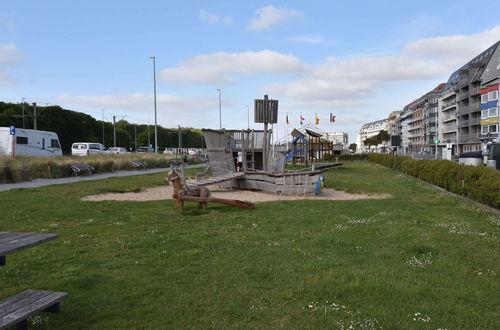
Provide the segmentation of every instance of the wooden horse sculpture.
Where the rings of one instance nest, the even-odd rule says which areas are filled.
[[[225,204],[243,208],[255,208],[255,204],[242,201],[212,197],[208,188],[202,186],[194,187],[188,187],[187,185],[183,185],[180,175],[175,171],[171,171],[165,179],[165,183],[172,182],[174,192],[173,197],[176,201],[177,206],[180,211],[183,211],[184,207],[184,201],[198,202],[201,209],[205,210],[208,202],[212,202]]]

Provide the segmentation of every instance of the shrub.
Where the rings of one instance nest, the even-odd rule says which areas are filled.
[[[369,160],[399,171],[445,189],[454,193],[462,195],[495,208],[500,209],[500,171],[489,167],[481,166],[468,166],[444,160],[416,160],[409,157],[379,154],[369,154]]]
[[[368,154],[341,154],[339,155],[325,154],[323,158],[324,161],[334,161],[336,157],[337,158],[341,161],[358,160],[368,160]]]
[[[142,162],[146,162],[151,168],[158,168],[169,167],[174,156],[170,155],[156,154],[149,153],[141,154],[133,153],[124,155],[106,154],[92,155],[84,157],[71,157],[67,156],[53,157],[0,156],[0,183],[15,181],[20,172],[25,178],[28,171],[33,179],[42,178],[56,178],[72,176],[73,172],[70,165],[73,163],[85,163],[94,167],[97,173],[101,173],[134,169],[131,163],[132,160],[138,160]],[[201,163],[201,161],[194,157],[189,157],[189,164]]]

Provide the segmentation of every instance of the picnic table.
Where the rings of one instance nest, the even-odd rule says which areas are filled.
[[[29,317],[39,312],[48,312],[55,313],[59,311],[59,303],[69,295],[65,292],[58,292],[43,290],[32,290],[30,289],[9,298],[0,302],[0,329],[6,329],[15,325],[17,329],[27,329],[28,325],[27,320]],[[19,232],[0,232],[0,266],[5,266],[6,262],[6,255],[26,248],[35,246],[55,239],[60,236],[56,234],[43,234]]]
[[[54,240],[60,236],[56,234],[43,234],[24,232],[0,232],[0,266],[4,266],[6,263],[6,255],[20,250],[38,245],[48,241]]]

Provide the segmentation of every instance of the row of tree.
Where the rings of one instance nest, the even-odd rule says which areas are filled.
[[[107,147],[114,146],[114,129],[116,133],[116,146],[125,147],[135,149],[134,147],[154,145],[154,125],[138,125],[122,120],[118,121],[114,128],[112,123],[98,120],[89,115],[55,106],[37,107],[36,125],[38,130],[52,131],[57,133],[64,153],[69,153],[73,142],[102,142]],[[18,128],[34,129],[34,108],[26,104],[20,104],[0,102],[0,127],[14,126]],[[205,147],[201,130],[190,128],[181,128],[181,148],[200,148]],[[159,149],[179,147],[179,129],[169,129],[158,126],[157,131]]]
[[[363,141],[364,145],[371,146],[376,146],[382,144],[382,143],[390,140],[390,135],[387,131],[383,130],[382,130],[376,135],[366,139]]]

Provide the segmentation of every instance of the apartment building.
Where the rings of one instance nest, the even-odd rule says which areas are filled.
[[[388,119],[384,119],[364,124],[361,128],[357,136],[356,140],[357,148],[357,152],[367,152],[376,150],[377,151],[382,147],[387,147],[389,143],[382,144],[378,146],[373,146],[371,147],[364,145],[363,141],[378,134],[382,130],[388,131]]]
[[[326,136],[327,140],[333,142],[333,144],[342,146],[342,149],[347,149],[348,147],[348,133],[344,132],[326,132]]]
[[[402,135],[402,148],[404,153],[409,154],[435,154],[436,150],[434,141],[438,136],[438,107],[439,97],[446,84],[442,83],[432,90],[406,106],[399,117],[399,124],[397,125]]]
[[[455,154],[465,152],[482,150],[481,138],[489,133],[491,120],[489,116],[491,107],[492,117],[498,117],[498,110],[493,109],[497,106],[490,102],[489,97],[494,97],[496,93],[488,94],[494,90],[494,81],[498,78],[499,72],[497,68],[497,63],[500,56],[498,50],[500,42],[497,42],[457,70],[451,75],[440,98],[440,117],[439,121],[442,126],[439,130],[441,135],[442,146],[451,146],[451,154]],[[486,116],[483,122],[486,128],[482,129],[481,116]],[[492,124],[491,130],[499,129]],[[482,97],[481,91],[488,96]],[[487,114],[481,111],[488,110]]]
[[[387,121],[388,132],[391,136],[396,135],[400,135],[400,127],[398,124],[398,120],[402,111],[400,110],[396,110],[398,111],[392,111],[389,115]]]
[[[480,142],[499,142],[499,128],[500,114],[498,101],[499,97],[500,63],[500,46],[497,46],[493,51],[492,57],[486,66],[481,78],[481,90],[480,88],[481,102],[480,107],[481,111],[480,128]]]
[[[408,154],[421,154],[435,155],[436,152],[446,159],[450,159],[454,156],[464,152],[482,150],[487,142],[500,142],[500,107],[498,101],[500,92],[499,88],[500,80],[500,40],[451,74],[447,82],[439,85],[431,91],[407,105],[397,114],[393,111],[386,120],[385,129],[392,135],[401,135],[401,146],[397,152]],[[361,151],[368,151],[362,143],[366,138],[378,134],[381,121],[364,124],[358,135],[357,142]],[[433,142],[437,140],[441,142],[437,145]],[[379,127],[375,128],[377,122]]]
[[[456,87],[449,81],[443,90],[438,102],[439,104],[438,127],[438,138],[440,141],[439,147],[442,151],[442,158],[450,160],[457,152],[457,145],[458,117],[457,115],[458,111]]]

